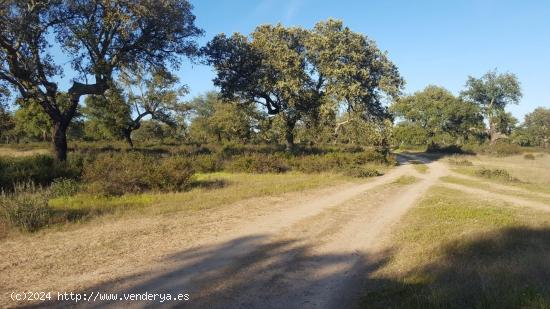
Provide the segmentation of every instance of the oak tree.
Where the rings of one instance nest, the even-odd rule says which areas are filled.
[[[67,128],[75,116],[81,97],[88,95],[101,95],[111,87],[112,79],[119,69],[140,62],[147,67],[163,68],[170,64],[176,66],[180,56],[195,56],[197,49],[194,38],[202,34],[202,30],[195,26],[195,16],[191,13],[192,6],[185,0],[131,1],[101,0],[31,0],[27,1],[7,0],[0,3],[0,81],[13,87],[24,98],[31,98],[37,101],[52,121],[52,140],[57,160],[65,160],[67,151]],[[70,102],[69,106],[61,106],[58,102],[60,91],[57,81],[63,73],[61,62],[56,62],[52,54],[52,47],[60,48],[76,73],[67,92]]]

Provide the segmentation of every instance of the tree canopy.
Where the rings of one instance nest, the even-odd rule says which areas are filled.
[[[223,34],[217,35],[203,50],[207,58],[207,63],[212,64],[218,74],[213,83],[221,88],[221,93],[224,98],[238,98],[245,102],[253,102],[265,107],[269,114],[282,114],[286,123],[286,136],[287,146],[291,147],[294,141],[294,128],[297,122],[307,115],[315,118],[321,106],[327,102],[333,101],[344,104],[346,109],[360,114],[366,118],[378,118],[387,116],[382,99],[386,96],[396,97],[404,83],[395,65],[389,61],[386,54],[378,49],[373,41],[361,34],[353,32],[340,21],[330,20],[318,23],[312,30],[295,27],[285,27],[280,24],[274,26],[268,25],[259,26],[249,37],[236,33],[229,37]]]
[[[496,70],[488,72],[480,78],[468,77],[466,84],[466,89],[460,94],[464,99],[475,103],[479,105],[489,125],[489,134],[492,144],[505,133],[499,130],[498,122],[505,116],[504,111],[505,107],[510,104],[517,104],[522,96],[520,84],[516,75],[511,73],[499,73]]]
[[[480,131],[482,127],[482,118],[478,106],[473,103],[466,102],[456,97],[449,91],[441,87],[435,86],[428,86],[425,89],[414,94],[400,99],[393,104],[390,109],[398,118],[405,120],[407,124],[420,128],[415,130],[418,134],[426,136],[428,142],[433,142],[437,136],[442,137],[443,134],[447,134],[455,139],[464,140],[473,134]]]
[[[0,80],[18,91],[23,98],[36,100],[51,119],[53,127],[53,141],[56,157],[60,160],[65,160],[67,147],[66,131],[75,114],[81,97],[87,95],[100,95],[110,88],[113,75],[121,68],[131,66],[136,63],[141,63],[148,67],[163,68],[169,65],[178,66],[179,56],[193,56],[198,53],[194,38],[202,34],[202,30],[194,26],[195,17],[191,11],[192,7],[188,1],[171,0],[153,1],[125,1],[103,0],[81,1],[67,0],[45,1],[38,0],[24,1],[10,0],[3,1],[0,10]],[[56,63],[50,53],[53,44],[51,40],[52,36],[67,58],[76,74],[70,87],[67,92],[70,104],[62,107],[58,101],[60,90],[55,79],[63,74],[61,63]]]

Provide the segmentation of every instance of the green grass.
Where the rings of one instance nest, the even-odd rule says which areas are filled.
[[[490,191],[495,193],[511,195],[511,196],[524,198],[530,200],[546,203],[550,205],[550,198],[546,198],[536,194],[536,192],[533,194],[526,192],[520,192],[511,188],[510,190],[506,190],[501,188],[496,188],[489,183],[482,181],[476,181],[469,179],[460,178],[458,177],[447,176],[439,178],[443,181],[446,182],[465,186],[478,189],[482,189]]]
[[[422,163],[420,164],[415,164],[413,165],[416,171],[420,172],[418,173],[423,173],[423,174],[427,173],[429,169],[427,165]]]
[[[416,183],[419,179],[413,176],[405,175],[404,175],[393,181],[393,184],[403,185],[407,185],[411,184]]]
[[[362,307],[369,308],[545,308],[550,307],[550,291],[547,280],[550,270],[550,235],[550,214],[518,209],[506,203],[476,199],[459,191],[439,187],[435,187],[405,216],[402,226],[394,235],[392,243],[395,250],[391,258],[370,277],[374,285],[363,298]]]
[[[199,174],[194,176],[191,190],[185,192],[157,194],[152,193],[116,196],[99,196],[87,194],[80,194],[69,197],[56,198],[49,201],[49,205],[56,213],[57,221],[80,221],[100,215],[111,214],[121,215],[134,213],[139,215],[183,211],[190,211],[215,207],[220,207],[246,199],[255,197],[272,196],[297,191],[306,190],[349,181],[358,181],[351,178],[331,173],[313,174],[291,173],[281,174],[241,174],[221,173]]]
[[[480,177],[477,172],[479,169],[479,167],[457,167],[450,170],[465,175],[476,177],[482,180],[495,183],[518,187],[530,191],[535,192],[546,193],[550,193],[550,187],[545,183],[537,183],[529,182],[529,176],[516,177],[520,180],[518,181],[510,181],[507,179],[496,177],[490,178]],[[517,174],[513,172],[509,173],[515,178]],[[544,173],[543,171],[540,172]]]

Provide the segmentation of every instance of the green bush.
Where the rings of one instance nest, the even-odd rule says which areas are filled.
[[[524,159],[529,160],[535,160],[535,156],[532,154],[525,154],[524,157]]]
[[[157,191],[175,191],[184,189],[188,184],[193,173],[192,164],[185,158],[177,156],[165,158],[161,158],[156,156],[146,155],[136,152],[128,153],[107,153],[99,155],[96,159],[85,166],[83,177],[88,186],[88,190],[94,193],[99,193],[107,195],[121,195],[127,193],[139,193],[152,190]]]
[[[15,185],[21,183],[32,182],[39,185],[46,186],[50,184],[55,178],[78,178],[81,173],[81,166],[78,158],[71,158],[66,162],[57,162],[50,156],[40,155],[25,157],[0,157],[0,189],[6,191],[13,191]]]
[[[223,167],[223,160],[220,155],[214,154],[202,154],[192,157],[193,165],[196,171],[205,173],[222,171]]]
[[[52,183],[49,189],[51,193],[52,197],[66,197],[75,195],[79,190],[79,184],[76,180],[72,179],[62,178],[56,178]]]
[[[346,169],[344,174],[348,176],[360,178],[365,178],[379,176],[383,175],[384,174],[375,169],[370,167],[364,167],[358,166],[356,167],[349,167]]]
[[[428,145],[426,151],[426,152],[433,153],[455,154],[461,154],[466,152],[459,146],[457,145],[447,145],[443,146],[438,144],[432,143]]]
[[[475,174],[480,177],[499,180],[507,182],[518,182],[520,181],[516,178],[510,175],[508,171],[503,169],[491,169],[483,168],[483,167],[477,170],[476,170]]]
[[[46,190],[38,188],[33,185],[19,185],[15,187],[14,192],[9,194],[3,193],[0,196],[0,216],[6,225],[16,228],[22,231],[33,232],[48,224],[51,214],[48,204],[50,193]]]
[[[515,144],[511,144],[501,142],[491,145],[484,145],[477,148],[476,151],[477,153],[482,154],[490,155],[499,157],[515,155],[521,154],[523,151],[521,147]]]
[[[283,173],[289,170],[289,168],[282,156],[273,155],[269,154],[250,154],[239,156],[234,158],[226,164],[226,170],[233,172],[258,173]]]

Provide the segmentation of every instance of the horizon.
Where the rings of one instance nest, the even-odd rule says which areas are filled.
[[[510,72],[516,74],[521,84],[523,96],[519,104],[507,106],[506,110],[512,113],[522,123],[525,115],[539,107],[550,107],[550,101],[545,93],[545,87],[550,84],[550,61],[540,61],[550,54],[550,18],[550,4],[542,1],[531,1],[527,4],[490,0],[478,1],[470,0],[457,3],[443,3],[427,0],[411,3],[404,1],[366,3],[361,1],[349,1],[317,5],[313,0],[274,0],[227,2],[203,1],[191,0],[197,25],[206,32],[197,41],[199,46],[203,46],[214,36],[220,33],[230,34],[237,32],[248,35],[259,25],[280,23],[286,26],[298,26],[311,29],[317,22],[331,18],[340,20],[353,31],[361,33],[374,40],[380,49],[387,52],[391,61],[397,65],[400,73],[406,82],[403,94],[412,94],[430,85],[442,86],[458,96],[469,76],[480,77],[490,70],[496,69],[501,73]],[[183,58],[180,68],[175,71],[181,82],[189,87],[190,92],[184,97],[186,101],[212,90],[217,90],[212,81],[215,75],[213,68]],[[74,72],[59,48],[55,45],[51,51],[56,63],[61,63],[66,73],[63,78],[56,78],[61,89],[67,89]]]

